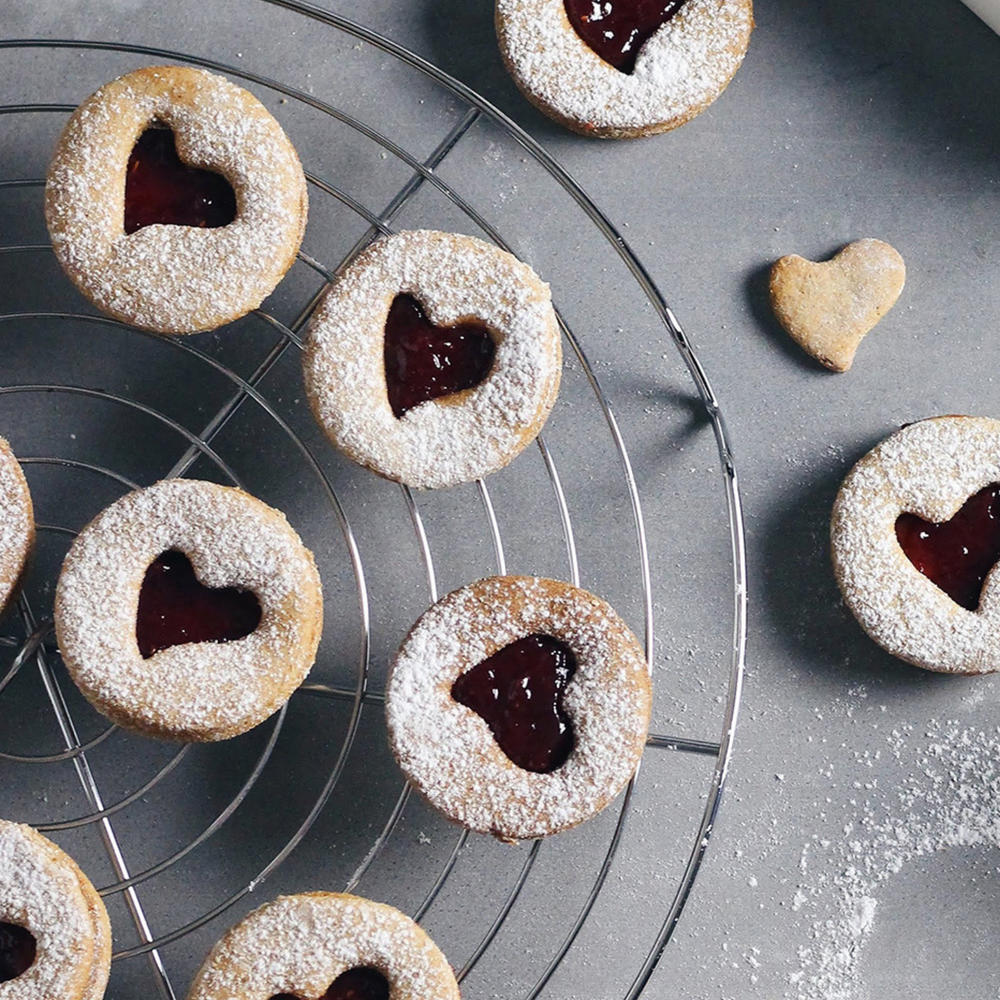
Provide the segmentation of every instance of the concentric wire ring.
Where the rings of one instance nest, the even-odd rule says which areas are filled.
[[[527,135],[471,91],[408,51],[359,25],[297,0],[263,0],[373,45],[423,73],[461,100],[469,109],[426,160],[419,160],[387,137],[347,113],[298,90],[238,68],[167,50],[102,42],[34,40],[0,43],[0,47],[67,48],[110,51],[202,65],[282,94],[347,125],[374,141],[412,170],[412,177],[383,211],[377,214],[317,175],[308,175],[312,189],[347,206],[369,225],[369,232],[338,266],[342,267],[374,237],[391,231],[391,221],[421,185],[430,184],[499,246],[510,248],[502,236],[434,172],[482,114],[496,122],[561,184],[613,246],[662,320],[692,375],[715,435],[724,474],[733,561],[733,639],[729,689],[720,742],[653,736],[649,745],[717,757],[702,819],[678,890],[626,997],[637,997],[650,976],[683,908],[711,833],[729,762],[743,674],[746,600],[742,517],[736,475],[718,402],[688,340],[651,280],[615,229],[562,168]],[[212,447],[212,440],[246,403],[257,407],[287,435],[291,444],[319,478],[344,537],[357,586],[362,636],[357,682],[353,690],[307,683],[300,696],[336,697],[352,701],[351,717],[341,750],[314,805],[297,830],[253,880],[213,908],[171,932],[155,937],[148,931],[134,887],[170,867],[207,840],[233,814],[263,770],[281,730],[284,713],[279,717],[264,750],[240,792],[200,835],[180,851],[134,876],[118,861],[110,817],[150,790],[180,762],[175,757],[139,790],[108,807],[101,802],[85,754],[112,735],[111,728],[85,744],[66,738],[72,745],[45,761],[73,761],[95,807],[88,816],[48,825],[47,829],[64,829],[83,823],[100,823],[120,879],[102,891],[125,894],[143,943],[118,953],[118,958],[149,954],[162,996],[175,996],[157,952],[222,913],[269,875],[301,841],[329,797],[346,765],[365,701],[379,699],[367,690],[370,626],[364,568],[346,515],[318,461],[259,390],[259,383],[289,348],[301,347],[300,333],[317,300],[316,295],[288,327],[266,312],[257,316],[279,333],[278,341],[254,373],[245,379],[189,344],[176,340],[168,342],[231,381],[234,394],[198,435],[140,402],[82,386],[44,385],[7,386],[1,392],[65,392],[99,398],[115,406],[134,407],[169,426],[187,442],[187,450],[166,474],[182,475],[202,456],[236,484],[237,477]],[[612,410],[574,333],[560,316],[563,332],[592,386],[619,455],[634,516],[649,660],[653,653],[653,603],[642,513],[630,460]],[[632,784],[620,802],[617,822],[593,886],[570,929],[527,998],[538,996],[569,951],[601,891],[622,836],[632,796]],[[22,612],[29,635],[0,679],[0,692],[33,656],[54,685],[53,704],[67,730],[45,648],[46,625],[36,626],[26,605]],[[529,876],[542,846],[535,842],[526,853],[518,875],[485,934],[459,972],[465,977],[483,956],[503,926]],[[579,567],[572,521],[553,456],[541,439],[538,444],[553,490],[566,543],[569,580],[579,583]],[[437,579],[417,500],[405,487],[402,492],[423,560],[430,601],[437,597]],[[376,860],[405,810],[410,791],[404,787],[371,851],[350,881],[351,889]],[[415,916],[422,917],[440,895],[469,837],[462,832]],[[493,546],[497,572],[505,572],[504,548],[488,487],[482,482],[478,487]],[[82,314],[0,314],[0,322],[26,318],[114,325],[112,321]],[[37,104],[0,107],[0,114],[66,113],[64,105]],[[326,281],[337,271],[304,254],[299,260]],[[10,179],[0,186],[34,187],[41,181]],[[0,247],[0,252],[29,252],[47,247]],[[33,458],[25,463],[71,463],[60,458]],[[116,472],[91,466],[89,471],[102,472],[128,485]],[[18,758],[0,753],[0,760]]]

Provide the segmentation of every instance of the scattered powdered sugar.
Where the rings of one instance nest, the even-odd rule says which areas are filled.
[[[1000,481],[1000,422],[985,418],[950,416],[918,421],[893,434],[861,459],[845,480],[835,504],[832,521],[832,553],[835,572],[847,603],[868,633],[888,651],[919,666],[943,672],[981,673],[1000,669],[1000,572],[987,575],[978,611],[967,611],[949,598],[910,562],[897,541],[894,524],[901,513],[910,512],[932,522],[948,521],[969,497],[989,484]]]
[[[561,351],[558,329],[548,288],[527,265],[492,245],[467,236],[414,230],[380,240],[361,255],[330,289],[312,320],[303,361],[307,390],[316,417],[336,445],[355,460],[386,477],[417,487],[436,488],[473,480],[502,468],[534,439],[555,402],[560,377]],[[384,351],[386,318],[393,299],[402,292],[420,301],[432,323],[447,325],[472,318],[485,324],[497,340],[494,368],[481,384],[457,396],[425,402],[396,418],[386,394]]]
[[[597,131],[632,133],[664,123],[680,124],[707,106],[723,90],[743,60],[752,27],[752,6],[744,0],[687,0],[678,13],[652,35],[639,52],[633,74],[624,74],[602,59],[580,38],[567,18],[563,0],[498,0],[496,14],[501,50],[519,85],[552,114]]]
[[[220,738],[255,726],[280,706],[310,670],[318,642],[322,609],[319,578],[311,556],[283,515],[239,490],[199,481],[167,480],[117,500],[80,533],[67,557],[57,586],[55,620],[60,649],[74,680],[95,704],[118,721],[168,735],[176,732],[191,738]],[[135,637],[139,593],[146,570],[156,557],[173,548],[186,553],[199,580],[208,588],[234,587],[255,592],[263,613],[257,629],[245,638],[222,643],[192,643],[165,648],[147,660],[140,655]]]
[[[19,579],[34,536],[32,505],[27,485],[20,467],[7,442],[0,437],[0,610],[6,605]]]
[[[296,153],[278,123],[252,95],[217,75],[184,67],[159,67],[135,71],[104,86],[79,107],[65,127],[49,170],[46,189],[46,217],[55,252],[67,273],[94,304],[122,321],[160,332],[184,334],[217,327],[254,309],[272,291],[294,259],[304,229],[307,198],[304,175]],[[126,165],[139,133],[155,122],[173,129],[179,155],[185,162],[223,174],[236,192],[237,218],[221,229],[153,224],[126,236],[123,227]]]
[[[302,997],[321,997],[341,972],[358,967],[374,967],[387,978],[393,1000],[458,1000],[459,990],[446,958],[421,928],[397,909],[357,897],[326,892],[280,897],[250,914],[226,934],[210,953],[193,984],[188,1000],[230,1000],[234,997],[291,994]]]
[[[580,823],[602,809],[632,776],[642,751],[649,722],[651,692],[647,664],[636,639],[612,609],[601,599],[567,584],[527,577],[494,577],[460,588],[433,606],[415,625],[401,647],[387,684],[386,709],[391,742],[400,765],[417,788],[442,812],[471,829],[515,840],[547,835]],[[566,688],[562,703],[574,729],[575,747],[564,765],[552,773],[533,773],[517,767],[501,752],[485,720],[450,696],[457,677],[508,644],[538,632],[563,641],[576,655],[577,669]]]
[[[0,820],[0,922],[9,922],[28,929],[36,938],[37,950],[34,964],[18,978],[0,984],[0,995],[5,1000],[53,1000],[77,996],[88,981],[95,954],[95,931],[76,871],[57,848],[28,827]]]
[[[793,910],[809,904],[823,915],[812,924],[812,943],[800,949],[801,968],[788,977],[798,1000],[866,1000],[870,995],[863,976],[864,946],[878,926],[879,898],[887,883],[908,864],[952,847],[1000,847],[1000,727],[986,731],[951,722],[932,721],[917,742],[910,726],[897,728],[887,739],[889,756],[908,772],[897,781],[881,784],[895,790],[881,800],[863,802],[858,820],[845,830],[845,837],[810,845],[803,854],[802,870],[806,873],[808,852],[827,850],[837,864],[837,874],[819,884],[804,882],[797,887]],[[832,894],[837,901],[832,917],[825,902]]]

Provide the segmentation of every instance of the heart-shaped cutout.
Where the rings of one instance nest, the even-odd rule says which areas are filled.
[[[438,326],[430,322],[419,303],[409,295],[396,295],[390,307],[385,326],[384,365],[389,403],[397,419],[421,403],[469,389],[481,383],[490,374],[497,346],[487,327],[479,322],[468,321],[449,326]]]
[[[985,578],[1000,559],[1000,483],[993,483],[971,496],[949,521],[941,523],[929,522],[912,513],[903,513],[898,518],[895,526],[897,541],[914,566],[959,605],[973,612],[978,608]]]
[[[126,173],[124,216],[124,232],[129,235],[146,226],[158,224],[205,228],[218,228],[228,225],[237,217],[236,195],[227,179],[218,173],[190,166],[182,162],[177,154],[174,133],[170,128],[155,126],[146,129],[139,137],[130,156]]]
[[[0,984],[15,979],[24,974],[33,964],[35,960],[37,945],[34,935],[26,929],[17,925],[0,921]]]
[[[357,967],[346,971],[337,978],[319,1000],[389,1000],[390,994],[389,984],[384,975],[377,970],[369,967]],[[301,1000],[293,994],[278,994],[269,1000]]]
[[[604,60],[624,74],[633,73],[637,56],[645,42],[683,6],[686,0],[564,0],[566,13],[571,25],[583,41]]]
[[[830,369],[841,372],[849,369],[861,340],[894,305],[905,284],[905,264],[897,251],[886,243],[873,239],[863,239],[850,244],[827,262],[815,263],[796,255],[784,256],[773,265],[770,277],[770,295],[772,307],[781,325],[804,350]]]
[[[260,603],[254,592],[232,588],[207,588],[198,580],[188,557],[180,551],[170,550],[157,557],[147,570],[140,592],[136,625],[136,639],[141,654],[145,659],[168,647],[188,643],[233,641],[249,635],[258,627],[262,614]]]
[[[477,713],[489,726],[499,747],[514,764],[528,771],[543,773],[555,772],[566,760],[575,745],[571,725],[562,707],[563,691],[576,670],[575,656],[569,647],[551,636],[535,634],[507,645],[460,676],[453,684],[451,694],[456,701]]]

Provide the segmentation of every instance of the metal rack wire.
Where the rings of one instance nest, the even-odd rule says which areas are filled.
[[[114,725],[82,738],[66,693],[48,621],[40,618],[26,595],[18,602],[22,636],[0,639],[8,665],[0,671],[0,717],[13,680],[34,663],[59,730],[62,748],[37,755],[0,749],[0,763],[36,766],[71,763],[89,808],[84,814],[35,824],[44,832],[97,829],[115,878],[99,888],[103,897],[122,899],[139,941],[116,952],[116,962],[145,956],[163,998],[177,997],[161,951],[206,924],[258,887],[299,845],[334,792],[347,766],[364,708],[381,701],[381,694],[369,689],[371,621],[368,583],[354,530],[322,464],[262,390],[262,382],[286,354],[301,349],[301,334],[319,299],[320,288],[287,324],[263,310],[256,315],[277,337],[255,371],[244,377],[192,343],[132,331],[206,368],[229,385],[227,397],[198,433],[142,400],[85,385],[57,383],[2,385],[0,395],[45,393],[87,399],[158,422],[185,441],[184,450],[162,475],[183,476],[199,462],[208,462],[223,480],[241,486],[240,478],[212,443],[245,408],[256,409],[275,425],[316,480],[342,537],[356,588],[360,637],[354,685],[307,682],[294,697],[342,701],[350,713],[341,743],[315,799],[294,830],[253,877],[206,910],[166,933],[154,934],[143,901],[159,877],[210,840],[236,814],[267,767],[286,723],[287,707],[266,724],[261,748],[240,786],[200,833],[174,852],[139,871],[131,869],[116,832],[114,820],[146,796],[179,767],[192,748],[181,745],[148,778],[114,801],[106,801],[89,755],[117,733]],[[325,285],[372,240],[391,231],[394,220],[422,187],[430,185],[499,246],[511,249],[501,234],[436,171],[481,117],[489,118],[555,179],[614,248],[663,323],[691,375],[715,437],[724,480],[732,560],[733,627],[728,686],[718,739],[699,740],[656,734],[648,740],[649,751],[702,755],[715,761],[703,811],[678,885],[625,996],[632,1000],[642,993],[673,931],[693,885],[712,832],[730,760],[744,668],[746,572],[740,497],[735,470],[718,401],[688,340],[654,283],[615,228],[551,156],[512,122],[463,85],[400,46],[351,21],[296,0],[262,0],[322,26],[363,41],[419,71],[459,100],[466,110],[428,156],[421,159],[344,110],[293,87],[237,67],[163,49],[96,41],[30,39],[1,41],[0,48],[103,52],[198,65],[301,103],[360,132],[410,169],[410,178],[380,211],[374,211],[322,177],[306,172],[313,194],[334,199],[364,219],[368,231],[334,267],[302,253],[299,261]],[[654,661],[654,605],[643,515],[630,458],[612,408],[576,335],[560,314],[561,328],[595,395],[617,453],[632,512],[647,656]],[[525,1000],[538,998],[570,950],[602,891],[622,838],[633,795],[634,778],[618,804],[617,817],[591,889]],[[476,967],[505,925],[534,868],[543,843],[533,843],[487,929],[458,969],[461,981]],[[555,459],[542,437],[537,442],[563,531],[569,580],[580,583],[574,524]],[[24,466],[64,469],[96,476],[122,492],[138,485],[111,467],[53,455],[22,455]],[[376,862],[403,817],[411,792],[404,784],[367,855],[343,888],[351,892]],[[434,559],[417,498],[403,486],[401,492],[423,565],[429,602],[439,595]],[[120,329],[115,321],[81,312],[2,311],[0,323],[71,321],[104,329]],[[442,893],[470,836],[462,831],[413,917],[420,921]],[[505,547],[487,482],[476,484],[498,572],[506,570]],[[0,106],[0,116],[69,114],[73,106],[40,102]],[[47,244],[0,245],[0,256],[49,254]],[[0,189],[41,189],[42,179],[0,178]],[[73,529],[59,523],[38,524],[39,534],[72,537]]]

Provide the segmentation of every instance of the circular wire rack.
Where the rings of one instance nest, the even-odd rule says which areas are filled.
[[[716,736],[704,739],[652,734],[646,752],[691,755],[712,762],[708,784],[675,884],[624,995],[627,1000],[641,995],[679,919],[709,842],[729,765],[744,668],[746,573],[740,494],[722,415],[708,379],[677,319],[624,239],[566,171],[532,138],[473,91],[407,49],[345,18],[293,0],[262,0],[324,30],[353,38],[418,72],[457,101],[461,113],[428,156],[418,156],[350,112],[297,88],[237,66],[166,49],[88,40],[19,39],[0,42],[4,50],[114,54],[142,65],[157,61],[185,63],[222,73],[285,103],[302,105],[357,132],[406,168],[409,177],[380,211],[306,168],[314,207],[329,198],[360,218],[367,229],[337,261],[322,261],[302,251],[296,266],[315,278],[315,285],[286,320],[261,308],[248,320],[269,345],[255,364],[241,369],[229,356],[187,339],[157,337],[77,309],[9,308],[13,295],[0,305],[0,337],[14,328],[81,332],[112,353],[124,336],[146,345],[155,364],[200,372],[217,387],[195,429],[138,391],[110,389],[97,377],[0,385],[0,404],[54,408],[95,407],[115,425],[149,425],[179,445],[174,461],[148,477],[72,452],[17,450],[35,491],[66,475],[70,483],[54,490],[56,512],[68,493],[87,498],[82,513],[63,520],[46,509],[39,522],[39,555],[36,566],[0,639],[0,788],[26,780],[44,803],[65,792],[68,772],[85,809],[29,808],[18,817],[55,836],[95,835],[108,877],[94,879],[111,909],[116,933],[115,967],[143,956],[161,997],[179,995],[163,950],[198,931],[251,894],[300,846],[364,749],[357,748],[362,722],[382,700],[373,678],[371,591],[356,520],[350,516],[325,454],[268,389],[268,377],[296,359],[306,325],[325,287],[370,241],[393,231],[393,224],[421,190],[431,188],[496,245],[517,252],[502,234],[446,180],[440,169],[480,120],[489,121],[561,186],[615,253],[672,341],[694,384],[701,420],[712,430],[722,472],[732,587],[732,634]],[[62,552],[97,507],[151,479],[194,474],[256,491],[219,442],[248,414],[255,420],[247,435],[274,435],[276,454],[293,457],[300,475],[312,485],[308,498],[318,531],[338,536],[336,557],[355,605],[350,672],[316,672],[285,707],[244,741],[234,776],[172,846],[135,862],[125,846],[131,810],[142,809],[206,748],[156,744],[144,758],[146,743],[99,718],[77,695],[61,667],[46,604]],[[273,797],[283,738],[290,728],[289,711],[306,701],[323,711],[342,710],[328,753],[311,761],[315,773],[303,800],[262,850],[249,850],[250,875],[227,872],[228,884],[207,886],[169,931],[154,930],[157,896],[191,889],[183,862],[216,843],[216,855],[235,846],[223,834],[253,803],[263,784]],[[635,567],[628,570],[644,626],[647,658],[654,662],[654,599],[646,534],[636,478],[615,414],[569,321],[560,313],[562,334],[610,439],[630,514]],[[610,812],[592,879],[523,995],[529,1000],[542,995],[577,940],[601,895],[622,841],[636,783],[635,777]],[[537,840],[515,855],[516,867],[466,955],[448,954],[465,981],[508,925],[545,847]],[[561,533],[566,579],[581,584],[576,528],[558,456],[542,434],[536,446]],[[418,605],[437,599],[440,585],[423,496],[393,485],[394,502],[404,511],[424,582]],[[385,816],[341,891],[353,891],[384,857],[412,802],[406,783],[379,806]],[[473,835],[457,831],[410,914],[420,922],[442,900]],[[495,572],[506,573],[508,558],[491,488],[482,480],[474,485]],[[55,725],[53,745],[9,745],[34,724],[29,684]],[[15,269],[52,254],[48,243],[0,239],[0,261]],[[75,105],[35,101],[0,106],[0,120],[47,115],[60,124]],[[39,201],[44,180],[37,177],[0,177],[0,193],[20,192]],[[115,781],[108,793],[104,768],[140,759],[142,774]],[[111,762],[98,757],[123,739]]]

